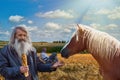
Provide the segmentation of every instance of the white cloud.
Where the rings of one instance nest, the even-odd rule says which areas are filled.
[[[63,32],[70,33],[71,31],[71,30],[67,28],[63,30],[65,31]]]
[[[114,7],[116,8],[111,11],[111,12],[108,16],[108,18],[113,19],[120,19],[120,7]]]
[[[119,26],[115,24],[111,24],[104,26],[108,29],[105,30],[109,29],[114,30]]]
[[[46,28],[56,30],[60,29],[60,25],[56,23],[52,22],[49,22],[45,24],[46,26]]]
[[[33,21],[32,20],[28,20],[29,25],[30,24],[33,24]]]
[[[40,39],[37,40],[45,41],[49,41],[62,40],[67,40],[69,37],[70,39],[70,37],[73,33],[73,27],[74,29],[73,25],[66,25],[65,23],[65,25],[52,22],[47,22],[49,23],[46,23],[44,28],[43,28],[38,31],[34,32],[33,32],[35,36],[36,34],[36,37]]]
[[[117,24],[110,24],[104,25],[93,23],[89,25],[91,26],[91,27],[95,29],[107,32],[111,32],[114,31],[119,30],[119,28]]]
[[[106,16],[110,19],[114,19],[112,20],[116,19],[120,19],[120,7],[114,7],[116,8],[109,10],[111,9],[101,9],[94,14],[108,15]]]
[[[90,26],[96,29],[100,27],[100,24],[99,24],[94,23],[90,24]]]
[[[13,16],[10,16],[9,19],[11,22],[18,22],[23,21],[24,17],[22,16],[17,15]]]
[[[109,14],[111,11],[107,9],[100,9],[100,10],[95,13],[97,14]]]
[[[73,18],[73,15],[69,13],[64,11],[65,10],[61,10],[57,9],[59,10],[51,11],[43,13],[39,12],[41,13],[36,13],[36,16],[40,17],[49,18],[65,18],[70,19],[68,18]]]
[[[9,31],[4,31],[6,32],[0,31],[0,34],[5,35],[9,35],[10,34]]]
[[[108,15],[108,18],[113,19],[120,19],[120,11],[119,13],[115,13]]]

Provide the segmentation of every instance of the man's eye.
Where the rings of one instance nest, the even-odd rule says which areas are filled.
[[[18,36],[22,36],[20,33]]]
[[[19,34],[18,36],[22,36],[26,37],[26,35]]]

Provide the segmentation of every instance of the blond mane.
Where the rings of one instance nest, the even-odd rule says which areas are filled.
[[[111,60],[114,58],[112,57],[119,56],[120,54],[118,51],[119,48],[120,50],[120,42],[116,39],[108,34],[104,32],[99,31],[92,28],[88,27],[84,25],[80,25],[85,29],[85,32],[83,36],[84,37],[88,38],[87,39],[87,48],[89,52],[90,50],[90,53],[94,54],[92,55],[96,54],[102,58],[107,58],[105,59]]]

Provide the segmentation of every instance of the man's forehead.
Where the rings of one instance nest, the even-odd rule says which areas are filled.
[[[16,33],[23,33],[27,34],[28,33],[24,30],[20,29],[16,29]]]

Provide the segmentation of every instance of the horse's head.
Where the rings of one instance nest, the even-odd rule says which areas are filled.
[[[86,40],[84,36],[85,31],[83,27],[78,25],[77,26],[77,30],[76,31],[69,42],[65,45],[61,51],[62,58],[63,57],[68,58],[70,56],[83,50],[84,50],[86,46],[85,45],[85,40]]]

